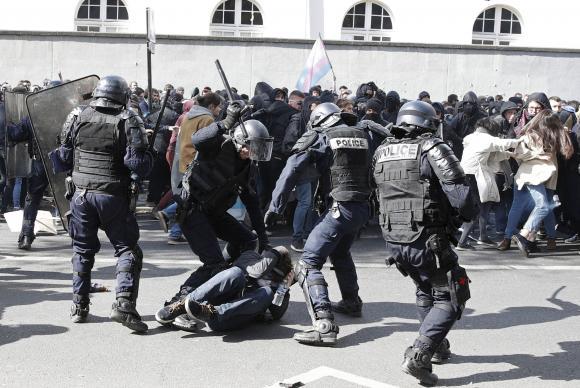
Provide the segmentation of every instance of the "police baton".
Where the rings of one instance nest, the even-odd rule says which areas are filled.
[[[215,64],[217,68],[218,72],[223,83],[230,102],[231,104],[234,100],[234,97],[231,88],[220,63],[219,59],[216,59]],[[241,116],[241,112],[240,115],[239,121],[243,136],[247,139],[249,137],[242,119]]]

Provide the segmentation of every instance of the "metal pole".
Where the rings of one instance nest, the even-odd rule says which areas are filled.
[[[150,8],[146,8],[146,31],[147,53],[147,62],[148,84],[148,100],[147,102],[148,104],[150,114],[152,110],[152,74],[151,57],[151,53],[149,45],[149,28],[150,28],[149,24],[150,16],[149,18]]]

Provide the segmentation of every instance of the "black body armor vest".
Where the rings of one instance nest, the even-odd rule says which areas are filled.
[[[127,193],[130,178],[129,170],[124,166],[123,161],[126,143],[124,128],[123,110],[115,114],[107,114],[99,112],[90,106],[80,113],[78,121],[78,129],[74,141],[74,167],[72,175],[73,182],[77,188],[100,191],[117,195]]]
[[[371,192],[369,169],[370,171],[371,158],[368,139],[365,133],[358,128],[350,127],[334,127],[329,129],[325,132],[333,154],[333,162],[330,168],[331,188],[330,196],[337,201],[356,201],[361,202],[369,200]]]
[[[435,176],[430,179],[421,177],[421,157],[423,145],[429,138],[423,137],[412,139],[387,139],[375,152],[374,178],[378,188],[380,211],[379,221],[385,241],[397,243],[411,243],[419,237],[425,228],[445,228],[449,220],[448,204],[438,180]]]
[[[226,211],[234,205],[239,194],[242,190],[244,186],[248,184],[251,160],[243,161],[239,159],[237,150],[231,138],[228,138],[222,143],[220,151],[215,158],[208,160],[204,160],[194,159],[188,166],[183,178],[184,189],[188,191],[194,203],[197,203],[206,213],[215,214],[220,214]]]

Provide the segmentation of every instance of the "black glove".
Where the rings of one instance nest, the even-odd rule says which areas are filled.
[[[274,224],[276,220],[277,214],[273,212],[270,210],[269,210],[265,213],[264,218],[264,223],[266,227],[267,228],[271,228]]]
[[[227,114],[225,119],[221,121],[222,126],[227,130],[232,129],[236,124],[241,116],[241,112],[243,108],[243,101],[232,101],[228,106],[227,110]]]

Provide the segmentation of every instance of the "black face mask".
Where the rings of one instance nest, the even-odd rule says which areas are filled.
[[[470,116],[474,114],[476,111],[476,106],[472,103],[464,103],[463,108],[463,112],[468,115]]]
[[[363,120],[370,120],[374,122],[379,122],[379,114],[375,113],[367,113],[363,118]]]

